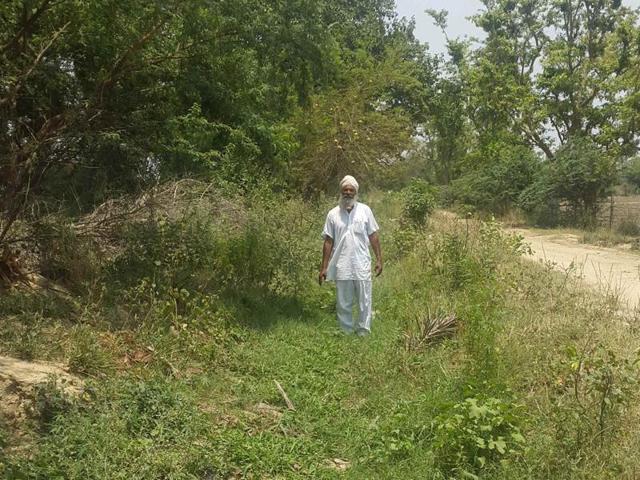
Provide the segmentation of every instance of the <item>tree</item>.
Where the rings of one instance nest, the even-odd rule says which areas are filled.
[[[488,117],[496,118],[519,134],[525,142],[540,149],[549,159],[553,159],[556,143],[562,145],[574,137],[592,136],[598,144],[618,155],[632,151],[636,148],[634,138],[638,127],[630,122],[620,122],[614,112],[627,101],[628,93],[618,78],[626,76],[636,62],[630,57],[638,54],[621,38],[628,38],[630,30],[637,29],[637,18],[634,12],[622,6],[618,0],[486,0],[486,11],[476,17],[476,23],[486,31],[488,36],[484,46],[478,53],[475,76],[476,103],[480,112],[488,111],[476,124],[483,124]]]
[[[588,138],[573,138],[557,150],[555,162],[548,162],[529,188],[525,189],[521,195],[521,202],[525,210],[532,212],[544,212],[559,211],[560,205],[564,204],[571,215],[569,221],[578,222],[587,227],[596,226],[599,202],[604,196],[608,195],[617,178],[616,161],[605,153],[603,148]]]

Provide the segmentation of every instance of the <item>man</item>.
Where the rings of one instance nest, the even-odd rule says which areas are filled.
[[[372,309],[371,258],[368,245],[372,245],[376,258],[375,270],[376,276],[381,275],[383,268],[381,250],[378,233],[379,228],[371,210],[367,205],[357,202],[358,184],[354,177],[346,175],[340,183],[340,203],[328,213],[323,232],[324,241],[322,265],[319,277],[320,286],[326,280],[336,281],[337,297],[337,315],[340,327],[347,333],[356,332],[360,336],[368,335],[371,329]],[[354,295],[357,299],[359,312],[358,322],[353,328],[352,309],[354,302]]]

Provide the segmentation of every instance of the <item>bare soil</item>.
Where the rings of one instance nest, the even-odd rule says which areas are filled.
[[[608,295],[619,296],[621,302],[631,309],[640,308],[640,254],[621,248],[609,248],[583,244],[579,243],[579,237],[572,234],[552,232],[542,232],[524,229],[512,229],[511,231],[522,235],[533,251],[532,260],[554,263],[557,268],[565,271],[572,269],[589,285]]]
[[[62,365],[49,362],[30,362],[0,355],[0,419],[10,430],[14,437],[11,443],[16,447],[25,441],[21,438],[25,433],[21,426],[28,416],[28,412],[32,402],[32,393],[35,386],[55,378],[56,384],[69,395],[77,396],[82,392],[83,384],[82,380],[68,373]]]

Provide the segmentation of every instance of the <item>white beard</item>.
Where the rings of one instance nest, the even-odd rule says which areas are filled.
[[[354,198],[349,198],[341,197],[340,200],[340,206],[345,209],[349,209],[353,207],[354,206],[356,202],[357,196],[352,197]]]

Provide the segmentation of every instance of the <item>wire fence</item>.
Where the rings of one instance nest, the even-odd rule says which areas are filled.
[[[609,228],[611,230],[615,230],[624,225],[636,224],[640,229],[640,195],[631,195],[625,196],[613,195],[608,200],[602,204],[598,215],[598,222],[600,226]]]

